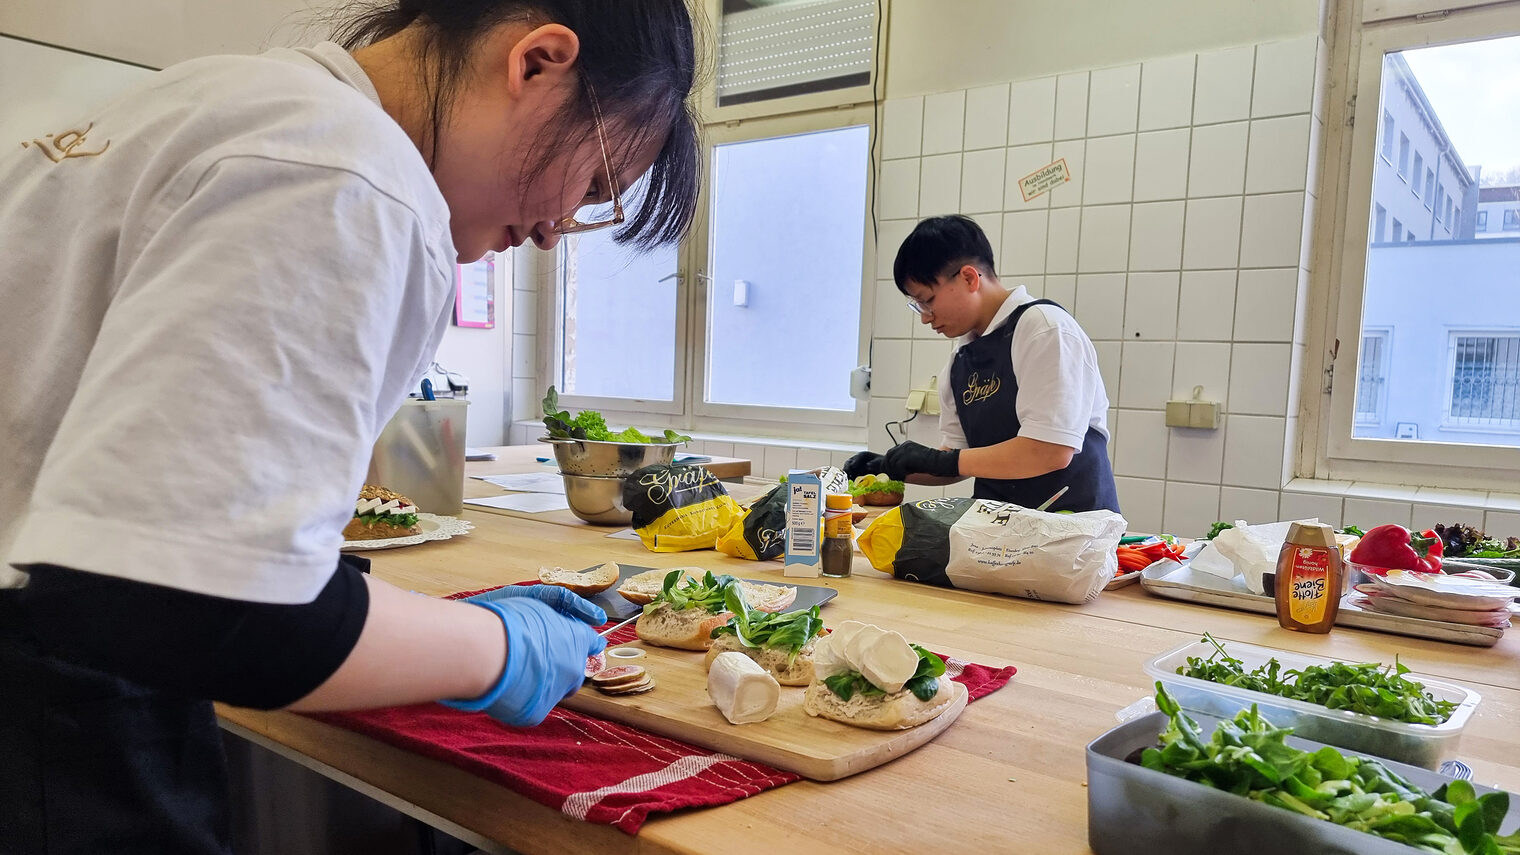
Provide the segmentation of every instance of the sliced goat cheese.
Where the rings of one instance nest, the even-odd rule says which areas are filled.
[[[858,669],[866,679],[889,694],[900,691],[906,682],[912,678],[917,669],[919,660],[917,653],[900,633],[893,631],[884,631],[877,635],[873,635],[868,645],[862,647],[859,658],[855,663]]]
[[[709,669],[707,687],[710,697],[727,720],[734,724],[743,724],[763,721],[775,712],[780,696],[780,686],[773,676],[743,653],[731,651],[717,655]]]

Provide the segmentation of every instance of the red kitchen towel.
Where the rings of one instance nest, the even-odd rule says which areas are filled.
[[[433,703],[355,712],[312,714],[314,718],[453,765],[577,819],[614,826],[635,835],[649,814],[724,804],[800,779],[798,775],[645,732],[636,728],[557,707],[543,724],[532,728],[510,728],[481,713],[466,713]],[[1015,667],[994,668],[947,658],[947,675],[965,685],[972,701],[1003,687],[1015,673]],[[608,637],[610,645],[634,640],[637,636],[631,624]],[[479,592],[455,594],[456,599]]]

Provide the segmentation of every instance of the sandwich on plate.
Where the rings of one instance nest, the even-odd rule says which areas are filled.
[[[679,571],[687,581],[699,581],[707,571],[699,567],[681,567],[681,568],[649,570],[629,577],[616,589],[619,594],[632,602],[643,605],[653,602],[665,587],[666,580],[670,573]],[[749,607],[760,611],[773,612],[784,610],[794,602],[797,592],[795,586],[766,584],[744,580],[734,580],[744,592]]]
[[[684,577],[682,569],[674,569],[667,572],[661,591],[644,608],[635,625],[639,639],[651,644],[680,649],[706,651],[712,643],[712,631],[727,622],[732,615],[726,608],[725,595],[729,589],[737,587],[735,578],[728,575],[715,576],[709,570],[700,580]]]
[[[343,536],[346,541],[377,540],[422,534],[419,524],[418,508],[405,497],[386,488],[373,485],[364,485],[356,502],[354,515],[343,531]]]
[[[827,636],[817,641],[814,652],[814,679],[805,692],[803,709],[806,713],[859,727],[882,730],[906,729],[928,722],[950,707],[965,687],[943,676],[947,667],[939,656],[909,642],[899,633],[856,621],[845,621]]]
[[[583,597],[589,597],[606,590],[617,582],[619,575],[619,565],[611,562],[581,571],[568,570],[562,567],[540,568],[539,581],[543,584],[564,587]]]
[[[804,686],[812,682],[814,673],[813,654],[815,643],[824,629],[817,605],[807,610],[782,614],[751,609],[739,587],[734,585],[725,592],[725,606],[733,615],[727,623],[712,630],[713,645],[709,648],[706,664],[710,668],[720,653],[737,652],[749,658],[783,685]]]

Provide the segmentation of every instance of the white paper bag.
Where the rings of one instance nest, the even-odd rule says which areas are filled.
[[[1082,603],[1095,598],[1113,577],[1117,568],[1116,548],[1128,525],[1122,515],[1106,510],[1069,514],[1043,512],[1008,503],[981,500],[974,503],[951,527],[947,576],[956,588],[1068,603]]]
[[[1243,521],[1236,521],[1235,527],[1222,532],[1213,539],[1212,544],[1220,556],[1229,559],[1236,574],[1241,575],[1248,590],[1258,594],[1266,593],[1262,578],[1265,573],[1274,572],[1279,553],[1291,526],[1295,521],[1284,521],[1259,525],[1249,525]],[[1317,518],[1297,522],[1318,523]]]

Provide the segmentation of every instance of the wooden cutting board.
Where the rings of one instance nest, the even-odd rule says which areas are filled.
[[[816,781],[833,781],[867,770],[903,755],[933,739],[953,723],[967,705],[968,693],[963,684],[949,681],[956,698],[944,712],[927,723],[903,731],[881,731],[858,728],[808,715],[801,709],[805,687],[782,686],[777,712],[761,723],[731,725],[712,702],[706,691],[705,653],[673,650],[633,642],[619,647],[644,649],[646,656],[634,660],[608,656],[608,665],[639,664],[650,670],[657,687],[645,694],[608,697],[588,685],[562,703],[570,709],[631,725],[660,735],[786,770]]]

